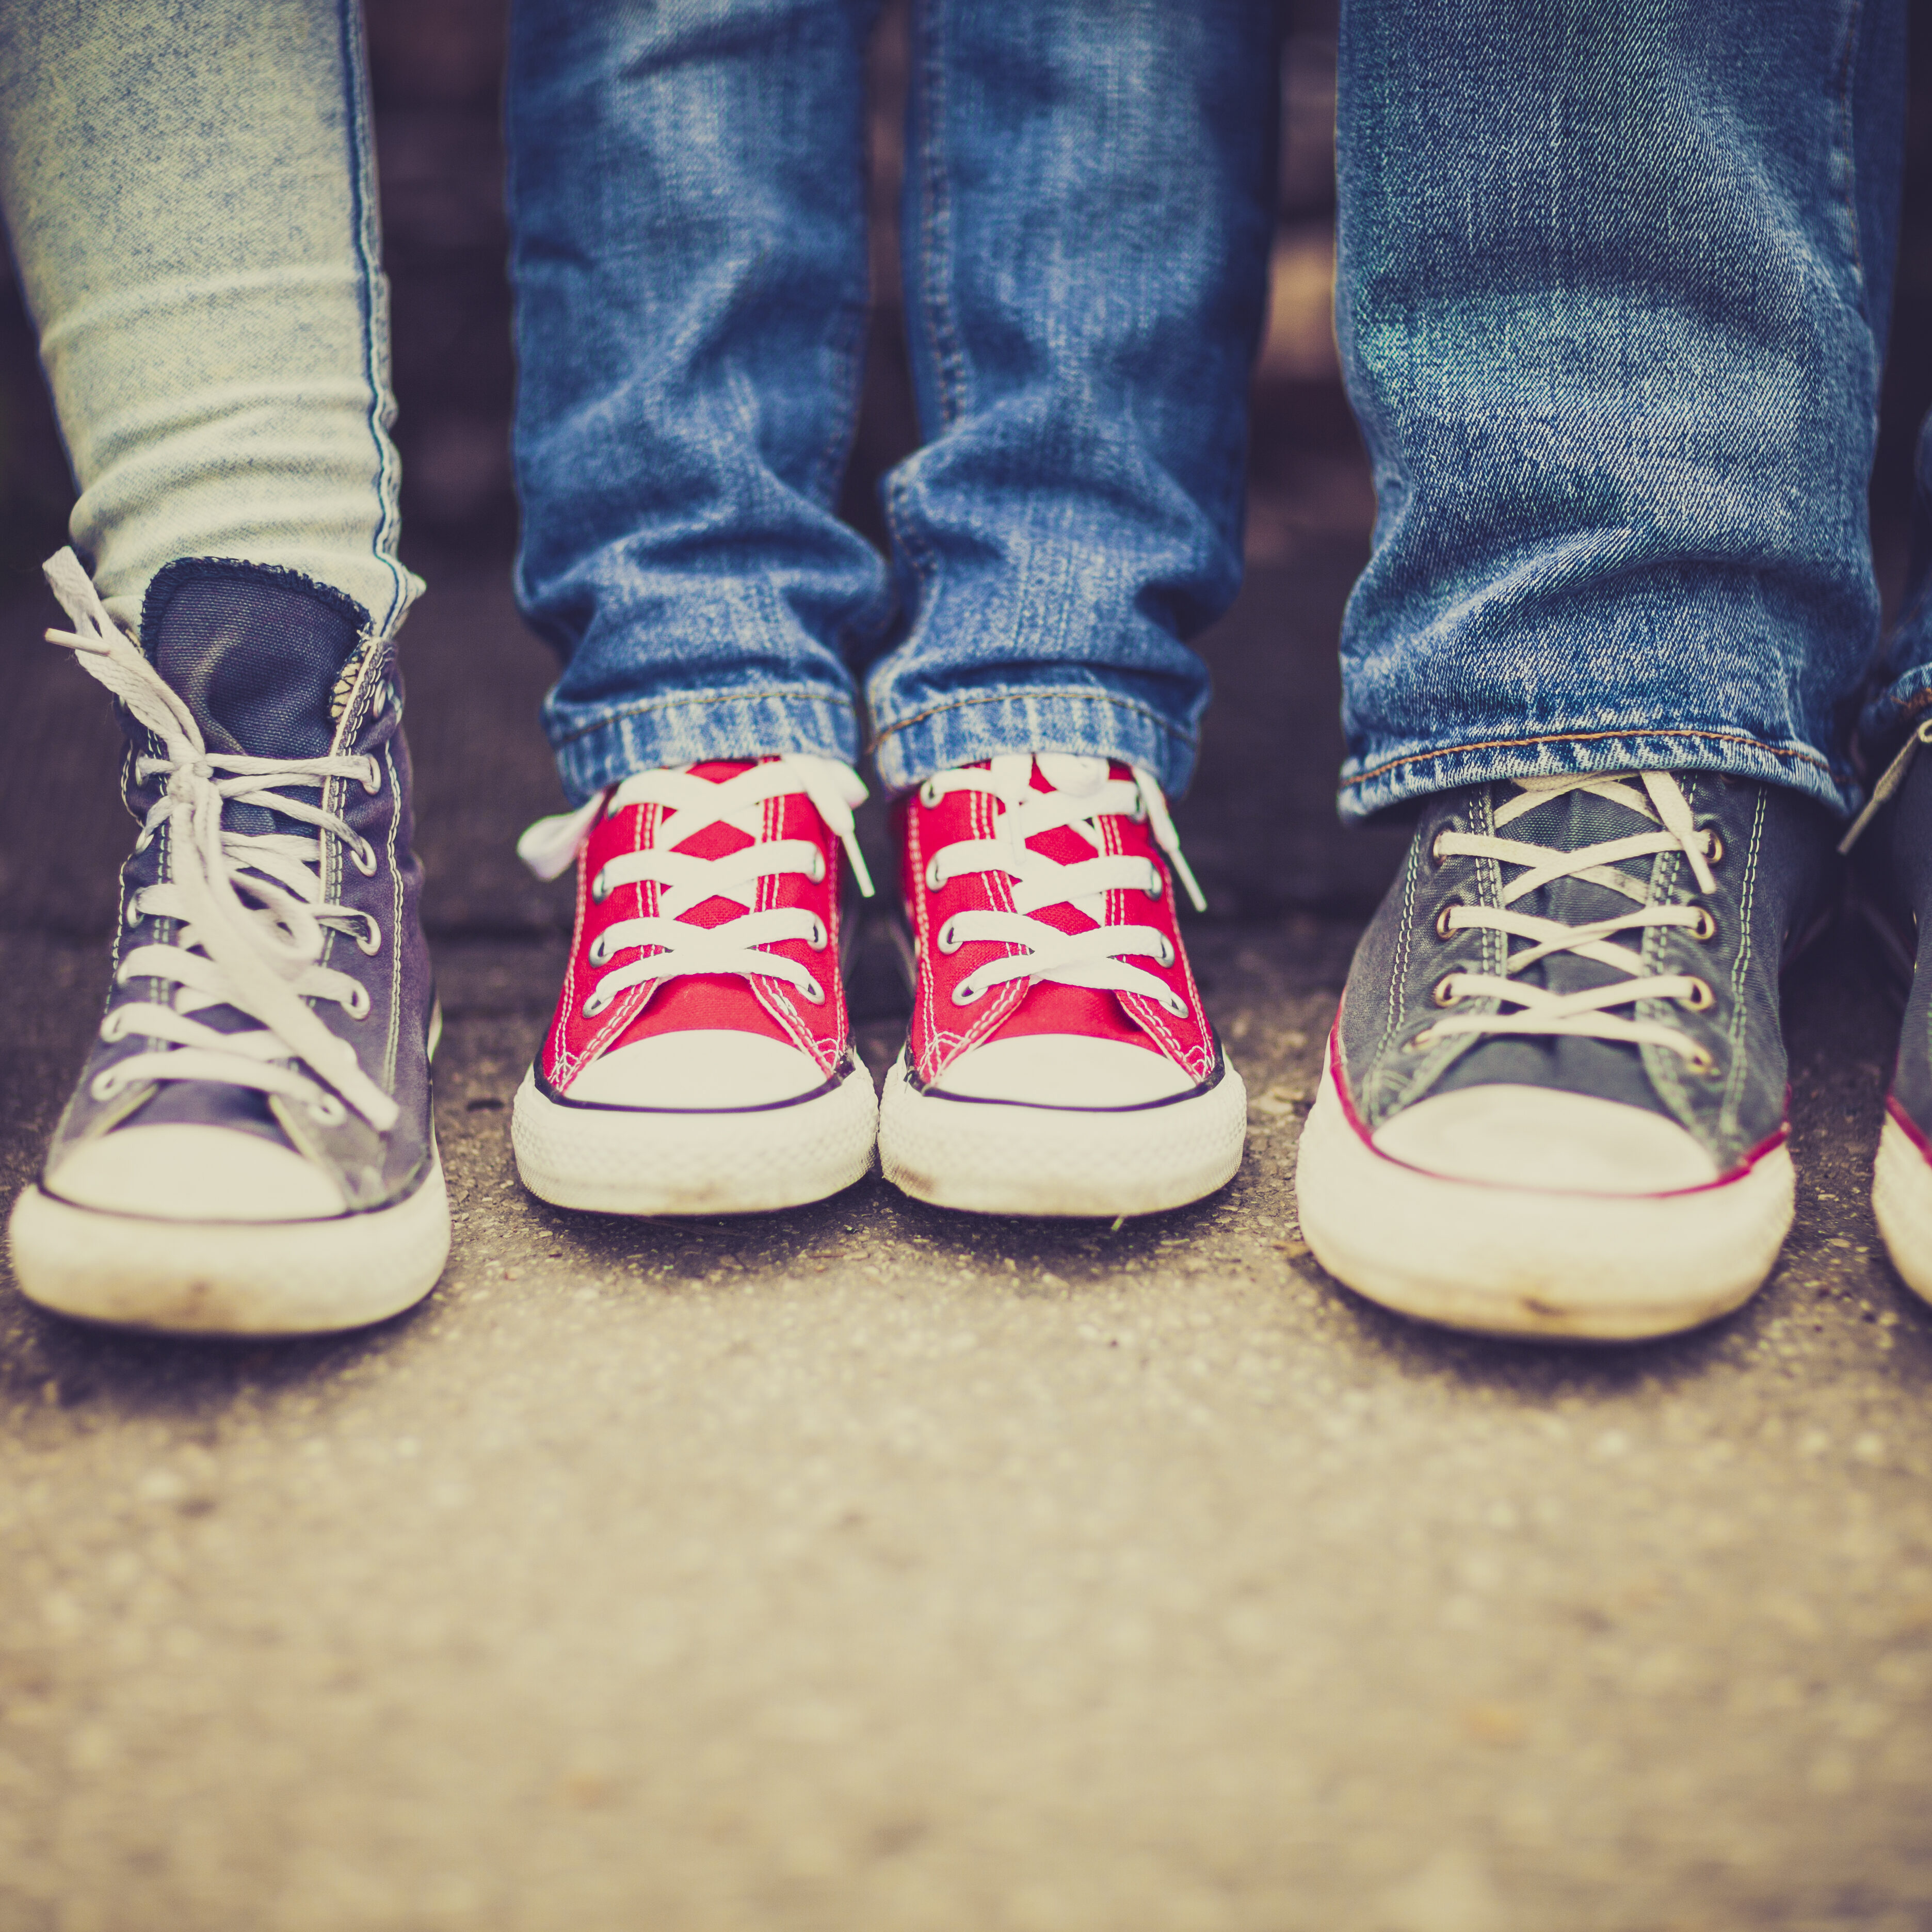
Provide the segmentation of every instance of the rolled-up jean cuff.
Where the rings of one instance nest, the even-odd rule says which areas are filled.
[[[1842,818],[1855,808],[1858,788],[1849,771],[1835,771],[1821,753],[1806,746],[1772,746],[1744,732],[1687,727],[1639,732],[1585,731],[1479,741],[1442,747],[1419,747],[1364,765],[1352,759],[1344,768],[1340,802],[1343,819],[1354,822],[1418,798],[1467,785],[1521,778],[1640,771],[1714,771],[1783,785],[1813,798]]]
[[[607,786],[644,770],[717,760],[736,760],[796,754],[814,754],[853,764],[857,760],[860,734],[855,708],[846,698],[808,686],[778,686],[749,690],[678,693],[628,706],[584,724],[546,717],[563,786],[572,804],[581,803]]]
[[[1921,665],[1905,671],[1872,699],[1860,722],[1860,734],[1868,747],[1883,755],[1910,725],[1921,719],[1932,706],[1932,665]]]
[[[880,782],[890,790],[904,790],[934,773],[1005,753],[1056,752],[1108,758],[1150,772],[1167,793],[1179,795],[1192,774],[1197,745],[1193,734],[1138,700],[1085,686],[1020,686],[978,691],[945,699],[898,720],[880,720],[872,746]]]

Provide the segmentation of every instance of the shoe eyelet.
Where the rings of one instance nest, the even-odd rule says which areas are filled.
[[[1439,940],[1447,941],[1451,938],[1454,929],[1449,924],[1450,915],[1455,910],[1462,909],[1462,902],[1452,901],[1444,904],[1438,912],[1434,924],[1435,934]]]
[[[97,1076],[89,1084],[90,1096],[97,1104],[104,1104],[112,1100],[118,1093],[122,1084],[113,1071],[110,1070]]]
[[[1419,1054],[1427,1051],[1436,1043],[1430,1031],[1425,1030],[1403,1041],[1401,1050],[1408,1054]]]
[[[953,989],[951,996],[952,1003],[958,1006],[970,1006],[983,997],[987,989],[984,985],[976,985],[968,977]]]
[[[936,778],[929,778],[921,784],[918,792],[920,805],[928,809],[937,808],[941,802],[943,794],[938,790]]]
[[[1701,1050],[1687,1063],[1693,1072],[1702,1077],[1710,1078],[1716,1076],[1719,1070],[1717,1061],[1712,1055]]]
[[[957,952],[964,942],[956,933],[956,920],[949,920],[941,927],[935,938],[935,944],[942,953],[950,956]]]
[[[592,902],[601,904],[608,898],[613,888],[608,881],[606,870],[601,868],[590,882],[590,896]]]
[[[375,848],[367,839],[358,837],[350,849],[349,854],[351,862],[364,877],[374,877],[377,868],[378,855]]]
[[[124,915],[124,923],[130,928],[139,924],[144,916],[140,909],[138,894],[129,898]]]
[[[599,934],[592,942],[586,952],[586,960],[591,966],[600,968],[608,963],[610,956],[605,934]]]
[[[1157,902],[1164,898],[1166,893],[1166,880],[1159,867],[1150,862],[1147,883],[1142,888],[1149,899]]]
[[[382,930],[379,922],[372,915],[364,914],[366,932],[356,938],[356,943],[358,950],[366,956],[374,957],[380,952],[383,942]]]
[[[1714,867],[1720,862],[1724,856],[1725,848],[1720,835],[1714,829],[1706,829],[1704,834],[1706,845],[1703,855],[1708,865]]]
[[[1126,814],[1132,823],[1144,824],[1148,818],[1148,807],[1144,796],[1141,794],[1137,787],[1134,800]]]
[[[604,994],[601,988],[593,991],[584,1001],[581,1010],[586,1017],[594,1017],[603,1012],[610,1004],[610,998]]]
[[[1700,978],[1693,978],[1690,982],[1692,991],[1680,997],[1684,1004],[1694,1012],[1702,1012],[1710,1011],[1716,1004],[1716,998],[1714,992],[1707,982]]]
[[[362,782],[364,790],[372,796],[379,794],[382,788],[382,775],[381,765],[372,754],[365,759],[367,771]]]
[[[801,989],[809,1004],[815,1005],[824,1005],[826,997],[824,988],[816,978],[808,976],[806,983]]]
[[[1163,968],[1171,968],[1175,963],[1177,956],[1174,946],[1165,934],[1157,935],[1160,949],[1154,956],[1158,965]]]
[[[1718,925],[1714,915],[1705,906],[1696,907],[1697,923],[1689,929],[1691,937],[1700,944],[1708,944],[1717,937]]]
[[[1456,1004],[1461,995],[1454,989],[1460,982],[1460,974],[1453,972],[1444,975],[1436,982],[1431,995],[1433,1003],[1439,1007],[1446,1007]]]
[[[1429,850],[1429,855],[1433,864],[1438,868],[1448,862],[1446,856],[1441,849],[1442,839],[1446,836],[1447,828],[1438,831],[1432,840]]]
[[[314,1120],[326,1128],[341,1126],[347,1119],[347,1110],[340,1100],[331,1094],[322,1094],[305,1103],[305,1110]]]
[[[826,878],[827,870],[826,861],[822,851],[814,848],[812,866],[807,874],[810,882],[815,885],[823,884]]]
[[[1188,1016],[1189,1010],[1186,1002],[1178,994],[1168,992],[1163,994],[1160,1003],[1171,1017],[1178,1019],[1184,1019]]]
[[[349,994],[344,998],[344,1007],[352,1019],[360,1022],[367,1018],[371,1010],[371,1000],[368,990],[360,985],[352,983]]]
[[[808,946],[814,951],[824,951],[829,943],[829,934],[824,922],[817,916],[814,914],[812,926],[806,940]]]
[[[927,891],[935,892],[943,889],[944,882],[939,874],[939,856],[935,854],[926,867],[924,875],[924,881]]]

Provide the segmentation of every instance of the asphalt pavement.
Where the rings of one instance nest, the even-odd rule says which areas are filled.
[[[1209,769],[1182,820],[1216,902],[1192,938],[1210,1006],[1254,1099],[1249,1156],[1228,1190],[1192,1209],[1118,1226],[974,1220],[920,1206],[872,1178],[830,1202],[770,1217],[644,1223],[554,1211],[520,1190],[508,1149],[508,1102],[546,1022],[563,946],[557,892],[517,877],[508,839],[556,795],[530,712],[547,675],[493,567],[441,569],[406,646],[446,1031],[437,1105],[457,1223],[449,1273],[422,1310],[362,1335],[280,1346],[173,1343],[82,1329],[0,1292],[0,1932],[1924,1932],[1932,1925],[1932,1314],[1900,1286],[1875,1241],[1866,1194],[1894,1018],[1854,942],[1833,940],[1791,988],[1799,1222],[1773,1282],[1739,1316],[1696,1336],[1632,1349],[1536,1348],[1446,1336],[1383,1314],[1323,1276],[1298,1234],[1292,1155],[1360,910],[1393,846],[1336,834],[1321,806],[1334,766],[1332,625],[1352,566],[1339,549],[1258,578],[1208,652],[1225,692]],[[0,1174],[28,1177],[98,1015],[110,873],[130,829],[112,796],[112,735],[93,686],[34,638],[45,613],[28,597],[0,613],[0,958],[12,1022],[0,1042]],[[897,1048],[902,1000],[878,934],[855,980],[863,1050],[876,1072]]]

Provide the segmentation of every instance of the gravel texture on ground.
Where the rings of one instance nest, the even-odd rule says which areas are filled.
[[[422,1312],[359,1337],[274,1347],[178,1344],[96,1334],[0,1302],[0,1927],[54,1932],[412,1932],[419,1928],[960,1928],[962,1932],[1605,1932],[1916,1931],[1931,1922],[1932,1324],[1876,1252],[1864,1197],[1886,1022],[1857,959],[1834,951],[1796,989],[1801,1221],[1775,1282],[1743,1315],[1700,1336],[1633,1350],[1535,1350],[1447,1336],[1387,1317],[1324,1280],[1296,1236],[1292,1156],[1352,928],[1309,917],[1198,933],[1210,1004],[1256,1096],[1248,1161],[1221,1197],[1143,1223],[1033,1226],[946,1216],[868,1181],[814,1209],[748,1220],[638,1224],[547,1210],[514,1180],[506,1106],[544,1021],[560,954],[544,940],[446,943],[440,1122],[458,1228],[449,1275]],[[6,1053],[5,1174],[25,1179],[92,1019],[94,949],[19,934],[0,942],[16,1016]],[[862,1035],[875,1069],[897,1043],[884,1019]]]
[[[1254,1105],[1246,1165],[1220,1196],[1141,1223],[1032,1225],[948,1216],[869,1180],[812,1209],[744,1220],[635,1223],[546,1209],[513,1176],[507,1105],[544,1025],[562,956],[558,894],[514,873],[509,838],[556,796],[529,712],[545,675],[494,577],[440,578],[406,641],[446,1032],[438,1114],[458,1220],[448,1275],[420,1312],[361,1336],[287,1346],[182,1344],[83,1330],[0,1293],[0,1932],[1922,1932],[1932,1925],[1932,1315],[1900,1287],[1876,1245],[1866,1201],[1893,1014],[1849,938],[1832,941],[1791,990],[1799,1222],[1774,1281],[1742,1315],[1696,1336],[1634,1349],[1534,1348],[1445,1336],[1384,1315],[1324,1278],[1298,1235],[1292,1156],[1360,915],[1266,913],[1271,893],[1361,880],[1393,846],[1343,843],[1314,810],[1334,763],[1330,648],[1346,567],[1330,560],[1325,604],[1263,573],[1208,650],[1225,691],[1212,758],[1182,820],[1223,916],[1192,929],[1196,965]],[[0,1043],[0,1178],[28,1179],[98,1014],[112,874],[130,831],[111,793],[112,728],[88,681],[34,638],[38,604],[0,614],[0,956],[11,1022]],[[875,1073],[898,1048],[903,998],[877,920],[851,982]]]

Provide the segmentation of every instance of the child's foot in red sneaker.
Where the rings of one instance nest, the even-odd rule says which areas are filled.
[[[1145,776],[1096,757],[1006,755],[928,778],[902,806],[904,886],[918,960],[915,1008],[907,1049],[886,1078],[879,1144],[884,1175],[907,1192],[938,1204],[988,1213],[1090,1216],[1142,1214],[1179,1206],[1214,1191],[1236,1172],[1244,1143],[1246,1096],[1202,1011],[1178,932],[1166,854],[1200,904],[1157,788]]]
[[[818,1200],[853,1184],[869,1167],[877,1120],[872,1084],[851,1046],[839,970],[840,846],[849,854],[863,891],[872,890],[853,834],[851,809],[865,790],[850,768],[823,758],[789,757],[650,770],[626,780],[574,814],[532,826],[519,848],[534,870],[554,878],[576,856],[579,894],[572,956],[548,1038],[515,1099],[512,1130],[520,1174],[531,1192],[559,1206],[620,1214],[713,1214],[770,1210]]]

